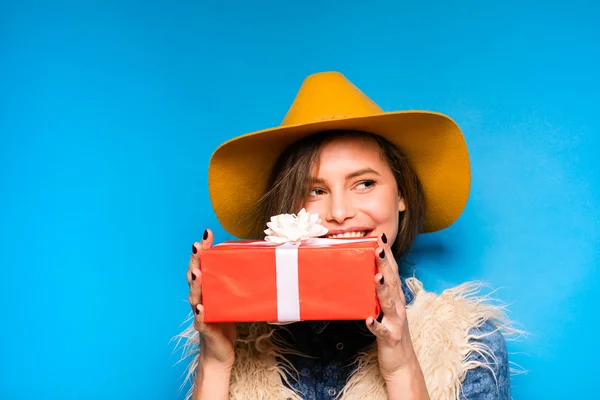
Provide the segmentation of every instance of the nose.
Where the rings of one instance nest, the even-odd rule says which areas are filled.
[[[354,217],[356,213],[349,199],[341,193],[331,196],[327,214],[326,219],[329,222],[336,222],[340,224],[344,223],[347,219]]]

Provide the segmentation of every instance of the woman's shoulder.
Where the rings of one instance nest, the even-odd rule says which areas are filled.
[[[461,399],[477,400],[510,399],[510,378],[507,347],[505,336],[496,324],[490,321],[486,321],[481,325],[471,329],[469,335],[471,344],[478,351],[472,351],[467,358],[466,362],[477,366],[468,371],[462,383],[461,392]]]
[[[478,342],[492,351],[494,355],[499,355],[507,353],[506,343],[506,339],[498,325],[489,320],[485,320],[480,326],[472,328],[469,333],[473,341]]]
[[[443,340],[454,349],[450,354],[456,354],[454,361],[459,365],[457,373],[464,378],[456,389],[460,389],[461,399],[479,400],[494,399],[510,399],[510,381],[507,346],[507,334],[511,336],[513,331],[502,306],[491,301],[489,297],[481,294],[484,285],[477,282],[467,282],[445,290],[439,294],[427,291],[422,283],[415,278],[407,278],[406,284],[414,296],[412,303],[410,302],[408,315],[416,329],[420,330],[419,336],[432,341],[428,346],[436,346],[436,341]]]

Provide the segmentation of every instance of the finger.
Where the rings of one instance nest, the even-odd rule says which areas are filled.
[[[212,246],[213,238],[212,232],[208,229],[206,229],[203,234],[203,238],[201,242],[195,242],[192,247],[192,253],[190,257],[190,261],[187,276],[190,290],[188,300],[194,313],[197,314],[197,306],[202,303],[201,279],[202,275],[200,268],[200,254],[205,250]]]
[[[382,275],[387,285],[392,287],[397,286],[396,282],[398,279],[391,266],[389,261],[390,253],[383,248],[378,248],[376,251],[376,260],[378,269],[378,273]]]
[[[399,301],[401,304],[405,304],[405,299],[402,291],[400,279],[398,272],[398,268],[391,250],[388,246],[381,242],[382,247],[381,247],[376,250],[378,271],[383,275],[385,282],[395,299]],[[381,238],[379,238],[380,242]]]
[[[203,237],[201,244],[203,250],[211,248],[213,243],[214,237],[213,233],[210,229],[206,229],[204,232]]]
[[[379,246],[385,250],[386,256],[386,260],[388,261],[390,270],[392,271],[393,279],[397,283],[399,291],[398,291],[401,302],[404,304],[406,303],[402,286],[400,278],[399,269],[398,265],[395,258],[391,247],[392,243],[388,243],[388,240],[384,232],[379,238]]]
[[[374,318],[373,317],[369,317],[366,321],[366,325],[369,330],[378,338],[382,339],[386,339],[389,336],[390,332],[388,328],[382,323],[378,321]]]
[[[201,270],[197,268],[191,271],[192,280],[190,286],[189,295],[188,299],[193,311],[197,305],[202,303],[202,296],[201,285],[202,275]]]
[[[391,243],[388,243],[388,241],[387,237],[384,232],[383,234],[378,237],[378,244],[380,248],[384,249],[385,252],[390,255],[394,255],[393,254],[391,247]],[[398,266],[393,256],[388,259],[390,263],[390,267],[397,275],[398,271]]]
[[[202,248],[202,244],[200,242],[196,242],[192,244],[192,249],[189,262],[187,274],[188,285],[192,286],[191,285],[193,280],[192,271],[199,268],[200,264],[199,257],[199,253]]]
[[[202,241],[193,243],[192,248],[188,270],[187,276],[188,280],[188,284],[191,285],[192,281],[192,276],[191,271],[197,268],[200,268],[200,255],[202,251],[212,247],[213,239],[214,237],[211,230],[205,229],[203,236]]]
[[[196,330],[201,333],[205,334],[207,330],[207,326],[204,322],[204,308],[200,303],[193,308],[194,314],[194,321],[193,325],[195,329]]]
[[[378,322],[382,322],[382,318],[384,318],[388,321],[393,323],[398,321],[399,317],[397,312],[398,298],[397,293],[394,293],[393,289],[387,284],[384,276],[380,273],[377,273],[374,278],[376,290],[376,294],[381,308],[381,313],[377,320]]]
[[[201,338],[205,340],[207,339],[212,340],[218,338],[217,330],[214,324],[208,324],[204,322],[204,318],[205,310],[203,305],[199,304],[194,308],[194,328],[201,334]]]

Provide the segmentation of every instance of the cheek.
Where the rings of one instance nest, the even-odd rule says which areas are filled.
[[[389,235],[397,233],[398,223],[398,213],[393,213],[380,211],[377,213],[371,214],[373,218],[377,225],[386,231]]]
[[[382,196],[378,197],[373,197],[363,204],[363,210],[367,211],[377,223],[382,224],[397,223],[398,217],[398,204],[397,200],[390,196]]]
[[[364,204],[363,205],[363,211],[367,213],[372,221],[376,223],[379,229],[385,232],[389,236],[396,237],[398,230],[398,226],[399,216],[397,199],[394,199],[390,197],[381,197],[377,199],[372,199]]]
[[[325,214],[324,215],[325,210],[323,202],[319,201],[315,202],[307,202],[304,206],[305,210],[310,213],[314,213],[319,215],[320,218],[324,218]]]

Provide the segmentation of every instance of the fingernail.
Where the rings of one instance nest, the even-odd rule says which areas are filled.
[[[384,232],[381,237],[382,242],[385,244],[387,244],[387,238]]]
[[[382,320],[384,315],[383,316],[383,312],[380,312],[379,316],[377,318],[377,322],[381,323]]]
[[[373,327],[375,323],[375,319],[373,319],[370,324],[371,327]]]
[[[195,309],[196,316],[197,315],[199,315],[199,311],[200,312],[197,306]]]
[[[195,281],[196,280],[196,276],[192,271],[191,277],[192,275],[192,280]]]
[[[193,254],[196,254],[197,253],[197,249],[196,249],[195,245],[192,245],[192,250]]]
[[[383,249],[379,255],[381,259],[382,257],[382,259],[385,258],[385,252]]]
[[[379,282],[381,286],[382,285],[384,284],[384,278],[383,275]]]
[[[206,230],[204,231],[203,240],[206,240],[208,237],[208,231]]]

